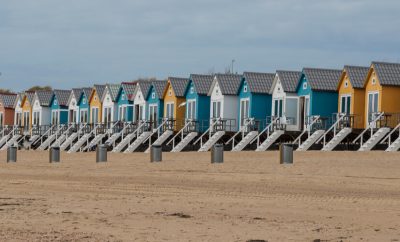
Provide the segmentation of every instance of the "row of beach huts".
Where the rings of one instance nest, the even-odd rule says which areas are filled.
[[[374,149],[397,151],[400,147],[400,63],[372,62],[369,67],[346,66],[341,70],[314,68],[305,68],[301,71],[277,71],[273,73],[244,72],[243,74],[222,74],[208,75],[192,74],[187,78],[170,77],[165,81],[138,81],[115,84],[96,85],[86,88],[75,88],[71,90],[61,90],[26,92],[15,94],[0,94],[0,149],[5,149],[12,145],[33,149],[44,150],[58,145],[62,151],[74,152],[94,150],[98,144],[105,144],[114,152],[148,151],[151,145],[161,145],[165,151],[177,152],[186,151],[208,151],[215,143],[223,143],[226,150],[238,151],[245,150],[265,151],[269,149],[276,149],[280,143],[292,143],[298,151],[313,150],[353,150],[366,151]]]

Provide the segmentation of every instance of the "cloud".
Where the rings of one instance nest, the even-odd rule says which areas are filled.
[[[305,66],[340,68],[345,64],[368,65],[373,60],[399,61],[400,20],[397,16],[400,8],[400,1],[388,0],[383,4],[370,0],[355,0],[351,1],[287,0],[280,1],[264,0],[213,0],[194,1],[174,0],[134,0],[100,0],[94,1],[28,0],[10,1],[0,0],[0,73],[1,87],[21,90],[36,84],[55,86],[59,88],[69,88],[107,82],[118,82],[147,76],[164,78],[170,75],[187,76],[191,73],[204,73],[212,68],[221,72],[235,58],[235,71],[258,71],[273,72],[277,69],[300,69]]]

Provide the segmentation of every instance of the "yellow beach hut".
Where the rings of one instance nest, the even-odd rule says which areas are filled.
[[[338,85],[338,91],[339,95],[338,104],[338,113],[346,114],[349,118],[351,122],[351,128],[358,129],[364,129],[365,98],[365,94],[364,83],[369,70],[369,67],[352,66],[346,65],[343,70]]]
[[[89,99],[90,113],[90,123],[95,124],[101,122],[102,118],[102,102],[101,102],[106,85],[94,85]]]
[[[176,131],[180,130],[183,126],[182,125],[185,118],[185,103],[186,99],[185,98],[185,94],[186,88],[189,82],[189,80],[185,78],[169,77],[168,79],[166,89],[165,87],[163,96],[164,102],[164,118],[167,118],[173,122],[175,122],[174,130]]]
[[[34,92],[25,92],[21,102],[22,114],[22,126],[25,134],[29,133],[31,129],[32,125],[32,104],[35,94]]]

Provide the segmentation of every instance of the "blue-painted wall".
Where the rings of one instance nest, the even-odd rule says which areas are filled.
[[[148,121],[150,118],[149,105],[153,104],[157,104],[158,106],[158,110],[157,114],[158,118],[157,118],[159,122],[162,117],[163,117],[163,112],[164,108],[163,104],[163,100],[158,97],[157,93],[154,88],[155,87],[151,86],[147,97],[146,98],[146,116]]]
[[[133,119],[133,101],[130,101],[127,96],[125,90],[121,87],[118,94],[117,98],[117,102],[118,108],[117,113],[119,110],[120,106],[125,105],[129,105],[127,108],[127,113],[125,114],[126,120],[127,121],[132,121]],[[120,114],[118,113],[116,117],[120,117]]]
[[[58,110],[60,114],[59,119],[60,117],[59,122],[61,124],[67,124],[68,122],[68,106],[63,106],[59,105],[59,103],[55,95],[53,95],[51,103],[51,111],[56,110]],[[53,113],[51,113],[51,120],[53,120]]]
[[[84,93],[82,93],[79,99],[77,105],[78,103],[79,109],[79,118],[80,116],[80,110],[82,109],[86,109],[88,112],[88,123],[90,119],[90,107],[89,103],[88,98]],[[80,122],[80,119],[79,120]]]
[[[333,113],[337,113],[338,107],[338,92],[322,91],[312,90],[312,88],[308,83],[306,78],[303,74],[297,88],[297,92],[298,96],[303,96],[310,95],[310,111],[309,115],[319,115],[322,117],[331,118]],[[305,83],[307,83],[306,85],[305,87]]]
[[[237,109],[238,107],[238,120],[241,120],[240,119],[240,100],[244,98],[249,98],[249,107],[250,105],[249,117],[253,118],[260,121],[260,124],[265,124],[264,120],[266,120],[267,116],[270,116],[272,111],[271,109],[272,107],[272,95],[268,94],[258,93],[251,93],[248,87],[248,85],[245,79],[242,79],[242,82],[239,91],[239,99]],[[259,126],[262,130],[264,127]],[[247,88],[247,90],[245,93],[245,88]],[[237,121],[239,127],[239,121],[238,122]]]
[[[199,95],[197,92],[192,80],[190,80],[186,90],[185,92],[185,96],[186,100],[191,99],[195,99],[196,101],[196,109],[195,118],[199,125],[199,131],[202,132],[206,131],[208,129],[210,121],[210,96],[204,95]],[[188,118],[187,108],[185,114],[185,118]]]

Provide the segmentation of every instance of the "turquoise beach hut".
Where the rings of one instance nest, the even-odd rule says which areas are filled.
[[[185,119],[186,121],[190,120],[196,122],[198,126],[198,131],[203,132],[207,130],[209,126],[210,114],[210,96],[208,96],[208,92],[215,77],[211,75],[207,75],[191,74],[189,79],[189,83],[187,87],[185,92],[186,104],[186,108]]]
[[[133,95],[135,88],[136,84],[133,82],[123,82],[119,90],[117,98],[118,112],[118,120],[124,122],[131,122],[133,119]]]
[[[51,102],[51,125],[67,124],[68,122],[68,110],[69,110],[68,106],[68,102],[71,91],[72,90],[57,90],[57,89],[53,91],[53,96]]]
[[[252,118],[255,120],[262,121],[266,120],[267,116],[269,116],[271,112],[272,100],[271,88],[276,74],[268,73],[248,72],[244,72],[242,78],[241,84],[239,89],[238,118],[238,128],[242,127],[247,119]],[[260,122],[264,124],[266,122]]]
[[[160,123],[160,121],[163,116],[164,105],[163,100],[163,94],[167,85],[167,81],[153,81],[150,86],[149,89],[146,99],[147,103],[146,114],[147,119],[151,122],[153,128],[157,128]]]
[[[79,108],[79,123],[84,124],[88,123],[89,122],[90,112],[89,98],[92,91],[92,88],[87,88],[82,88],[82,91],[80,96],[78,99],[77,104]]]
[[[338,107],[338,98],[337,87],[341,74],[341,70],[310,68],[303,68],[297,87],[297,94],[299,97],[300,119],[301,127],[307,128],[309,117],[315,116],[319,116],[322,118],[328,118],[332,117],[332,114],[337,113]]]

